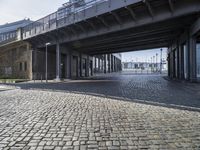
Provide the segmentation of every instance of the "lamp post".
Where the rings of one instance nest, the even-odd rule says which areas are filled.
[[[46,73],[45,71],[46,84],[48,81],[48,59],[47,55],[48,49],[48,45],[50,45],[50,43],[46,43],[45,46],[46,44]]]
[[[161,47],[160,52],[161,52],[160,57],[160,74],[162,74],[162,49]]]
[[[155,72],[155,56],[153,56],[153,72]]]
[[[158,53],[156,53],[156,72],[158,72],[158,61],[157,63],[158,59]]]
[[[151,58],[151,74],[152,72],[153,66],[152,57]]]

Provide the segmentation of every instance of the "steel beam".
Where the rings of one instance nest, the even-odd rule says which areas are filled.
[[[115,12],[110,12],[111,15],[114,16],[114,17],[119,24],[122,25],[122,21],[118,14]]]
[[[150,3],[149,4],[149,0],[142,0],[143,2],[144,3],[145,3],[152,18],[154,17],[154,12]]]
[[[106,22],[104,18],[100,16],[96,16],[97,19],[101,21],[104,26],[108,28],[110,27],[108,23]]]
[[[174,10],[174,5],[173,0],[168,0],[170,10],[173,14]]]
[[[128,7],[125,7],[129,12],[134,21],[136,21],[137,17],[136,19],[136,15],[130,6],[126,6]]]

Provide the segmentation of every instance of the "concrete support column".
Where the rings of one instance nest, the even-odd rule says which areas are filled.
[[[96,73],[97,69],[97,64],[96,61],[97,63],[97,58],[95,56],[94,59],[94,73]]]
[[[179,68],[180,70],[180,66],[179,59],[180,61],[179,52],[179,47],[177,43],[177,51],[176,49],[177,56],[176,60],[177,68],[177,78],[180,78],[180,71]]]
[[[111,54],[106,55],[108,56],[108,72],[111,73]]]
[[[183,50],[181,45],[179,45],[179,56],[178,54],[179,62],[178,60],[179,66],[179,77],[180,79],[184,79],[184,63],[183,54]]]
[[[189,63],[190,76],[190,80],[193,82],[196,82],[197,81],[196,66],[196,37],[192,36],[189,38],[189,54],[190,52],[189,58],[190,56]]]
[[[108,68],[106,67],[107,61],[107,56],[106,58],[107,55],[105,53],[104,58],[104,72],[106,75],[107,71],[106,69]]]
[[[67,66],[66,64],[67,68],[66,67],[67,70],[67,78],[70,79],[71,77],[71,63],[72,61],[71,50],[68,49],[67,52]]]
[[[91,76],[93,76],[94,75],[93,63],[94,63],[92,58],[92,60],[90,59],[89,61],[90,61],[90,63],[89,64],[90,64],[90,69],[91,69]],[[90,63],[91,63],[91,64]]]
[[[37,65],[37,51],[34,47],[33,52],[32,59],[33,63],[32,61],[33,65],[32,71],[33,73],[33,80],[36,80],[37,78],[37,74],[38,70]]]
[[[86,77],[89,77],[89,69],[90,65],[89,60],[89,56],[87,56],[86,65]]]
[[[82,77],[83,71],[83,65],[82,58],[82,54],[80,52],[80,66],[79,64],[80,70],[80,77]]]
[[[60,57],[60,46],[58,42],[56,45],[56,80],[59,81],[60,79],[60,60],[61,62]]]
[[[98,72],[99,74],[101,70],[100,65],[101,67],[100,62],[100,58],[98,58]]]
[[[111,72],[114,72],[114,66],[113,57],[115,56],[111,55]]]

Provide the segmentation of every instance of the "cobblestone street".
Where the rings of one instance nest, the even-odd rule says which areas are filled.
[[[199,90],[200,85],[196,84],[175,82],[165,80],[159,76],[136,76],[129,74],[117,75],[111,75],[94,77],[90,80],[77,80],[64,83],[50,83],[46,85],[39,83],[28,83],[16,84],[22,89],[4,90],[0,91],[0,149],[47,149],[45,150],[54,149],[58,150],[61,149],[114,149],[161,149],[172,150],[176,149],[185,150],[200,150],[200,112],[160,106],[135,102],[134,99],[152,101],[157,103],[174,104],[189,107],[199,107],[200,101]]]

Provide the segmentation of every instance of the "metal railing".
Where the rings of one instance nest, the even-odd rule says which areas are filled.
[[[17,39],[17,31],[12,31],[10,32],[0,33],[0,45],[2,45],[10,42],[18,40]]]
[[[81,6],[77,8],[67,7],[57,11],[45,17],[27,25],[28,26],[23,27],[23,31],[22,29],[23,35],[23,39],[26,39],[34,36],[40,34],[48,32],[64,26],[70,25],[85,19],[85,11],[90,8],[94,7],[97,11],[98,5],[99,5],[105,2],[109,2],[111,0],[89,0]],[[72,11],[63,11],[63,9],[69,9]],[[61,12],[62,11],[64,12]]]

